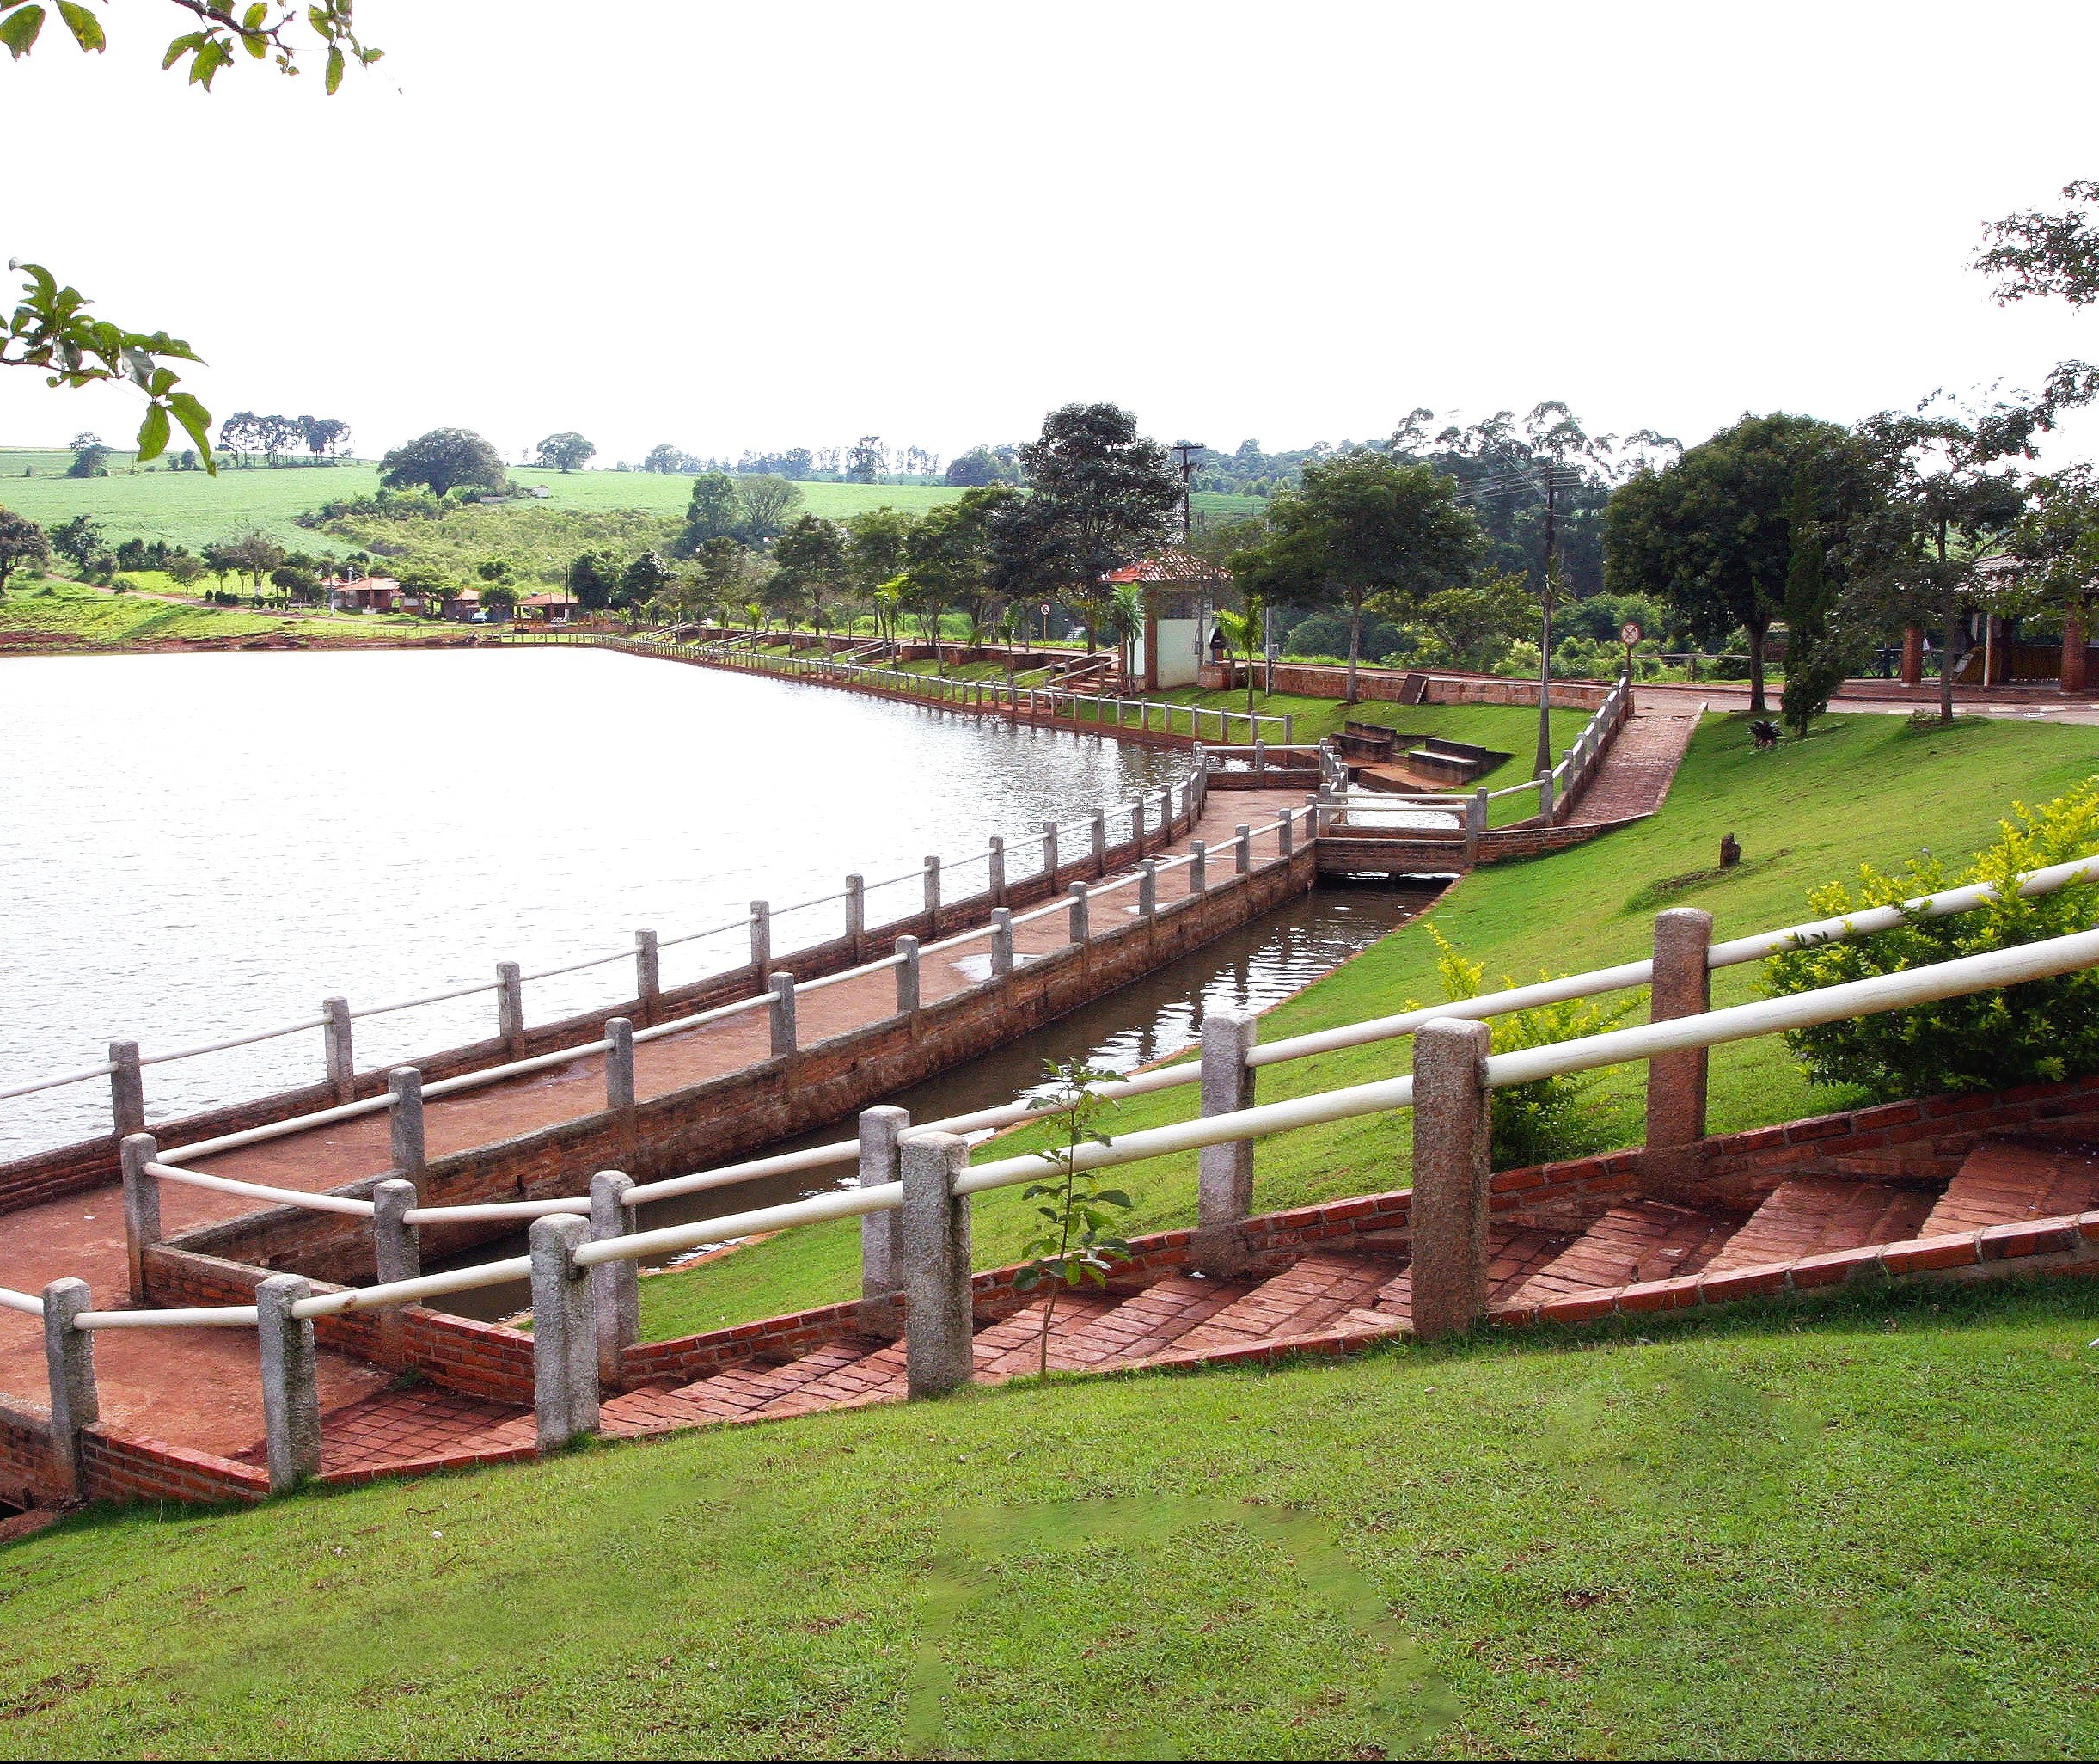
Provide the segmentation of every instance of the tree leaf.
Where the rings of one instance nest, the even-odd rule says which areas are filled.
[[[106,37],[99,21],[89,9],[74,0],[57,0],[61,16],[83,52],[101,52],[106,49]]]
[[[33,4],[18,8],[0,21],[0,42],[9,49],[13,58],[18,59],[28,52],[37,39],[46,18],[44,7]]]
[[[327,95],[334,95],[340,87],[345,70],[344,56],[340,47],[332,45],[327,51],[325,80],[325,89]]]
[[[137,458],[141,464],[159,457],[165,450],[170,434],[169,413],[166,407],[156,401],[148,407],[138,434]]]

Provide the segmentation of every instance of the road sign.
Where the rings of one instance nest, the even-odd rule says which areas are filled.
[[[1642,628],[1637,623],[1628,622],[1621,626],[1619,635],[1620,642],[1629,648],[1639,642],[1643,635]]]

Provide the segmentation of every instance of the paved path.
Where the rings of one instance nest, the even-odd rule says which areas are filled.
[[[1612,824],[1655,812],[1661,805],[1698,724],[1702,704],[1697,700],[1650,698],[1650,688],[1638,687],[1634,692],[1634,708],[1609,749],[1594,781],[1575,804],[1567,824],[1580,826]]]
[[[258,1439],[262,1430],[259,1367],[252,1330],[103,1331],[96,1339],[97,1369],[106,1419],[174,1444],[233,1455]],[[120,1188],[116,1184],[0,1216],[0,1285],[33,1293],[63,1275],[87,1279],[100,1308],[125,1308],[127,1282]],[[425,1119],[428,1154],[438,1157],[590,1114],[604,1107],[603,1058],[592,1055],[535,1075],[430,1101]],[[388,1118],[384,1111],[208,1159],[204,1167],[217,1174],[309,1191],[329,1189],[390,1168]],[[768,1015],[761,1008],[637,1049],[637,1094],[646,1099],[769,1058]],[[798,999],[798,1031],[805,1045],[894,1014],[894,972],[886,971]],[[0,1313],[0,1393],[42,1404],[48,1393],[40,1322],[19,1313]],[[1213,791],[1193,836],[1215,846],[1243,822],[1259,830],[1284,806],[1302,806],[1302,793]],[[163,1228],[170,1234],[256,1210],[242,1198],[162,1184]],[[922,1001],[945,998],[989,977],[988,938],[922,964]],[[389,1375],[352,1357],[322,1352],[323,1409],[370,1399]],[[1016,929],[1016,953],[1043,953],[1064,946],[1067,922],[1061,911]],[[1112,911],[1135,913],[1135,890],[1095,903],[1096,924]],[[1184,867],[1160,879],[1168,898],[1186,887]],[[1257,858],[1273,855],[1273,836],[1256,842]],[[776,965],[792,971],[791,954]]]
[[[2043,720],[2073,725],[2099,725],[2099,703],[2088,697],[2065,696],[2056,687],[1955,688],[1955,714],[2001,719]],[[1906,715],[1918,709],[1937,713],[1940,706],[1937,682],[1909,689],[1896,682],[1861,681],[1851,683],[1831,701],[1832,712]],[[1655,703],[1707,701],[1715,712],[1745,713],[1749,709],[1749,689],[1744,683],[1686,684],[1636,683],[1636,696]],[[1767,689],[1768,717],[1778,719],[1779,692],[1775,683]]]

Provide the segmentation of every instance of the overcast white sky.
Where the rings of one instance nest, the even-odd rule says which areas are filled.
[[[1118,401],[1159,438],[1285,446],[1382,434],[1417,403],[1466,416],[1562,397],[1595,430],[1651,426],[1696,441],[1746,409],[1789,408],[1840,420],[1996,377],[2031,384],[2061,355],[2099,356],[2099,311],[1995,307],[1970,269],[1981,223],[2099,171],[2089,105],[2060,95],[2059,70],[2094,65],[2099,7],[2023,0],[2021,4],[720,4],[719,0],[358,0],[360,26],[389,57],[335,97],[243,62],[208,97],[156,68],[179,15],[162,0],[113,0],[107,56],[85,59],[52,28],[29,60],[0,64],[0,254],[45,261],[122,322],[187,334],[211,362],[194,383],[209,406],[343,415],[368,453],[438,423],[477,426],[510,454],[554,429],[580,428],[611,462],[664,440],[698,452],[845,442],[866,431],[942,452],[1032,433],[1046,408],[1076,398]],[[21,372],[1,376],[0,440],[40,444],[90,423],[114,439],[136,427],[123,394],[54,394]]]

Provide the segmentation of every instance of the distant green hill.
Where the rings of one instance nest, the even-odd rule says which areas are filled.
[[[130,453],[113,455],[107,477],[82,480],[62,475],[71,455],[63,450],[0,449],[0,503],[49,527],[85,512],[102,523],[107,539],[158,539],[197,548],[254,526],[304,550],[348,553],[353,543],[299,529],[292,518],[327,502],[368,494],[378,488],[376,465],[366,462],[328,467],[223,468],[218,476],[153,467],[134,469]],[[511,474],[516,483],[548,487],[547,506],[595,512],[635,510],[664,515],[682,515],[689,499],[691,479],[682,475],[591,470],[568,475],[518,468]],[[952,499],[962,493],[946,486],[805,483],[801,486],[805,510],[835,518],[881,505],[915,511]],[[1239,518],[1266,506],[1258,498],[1196,496],[1196,507],[1215,518]]]

